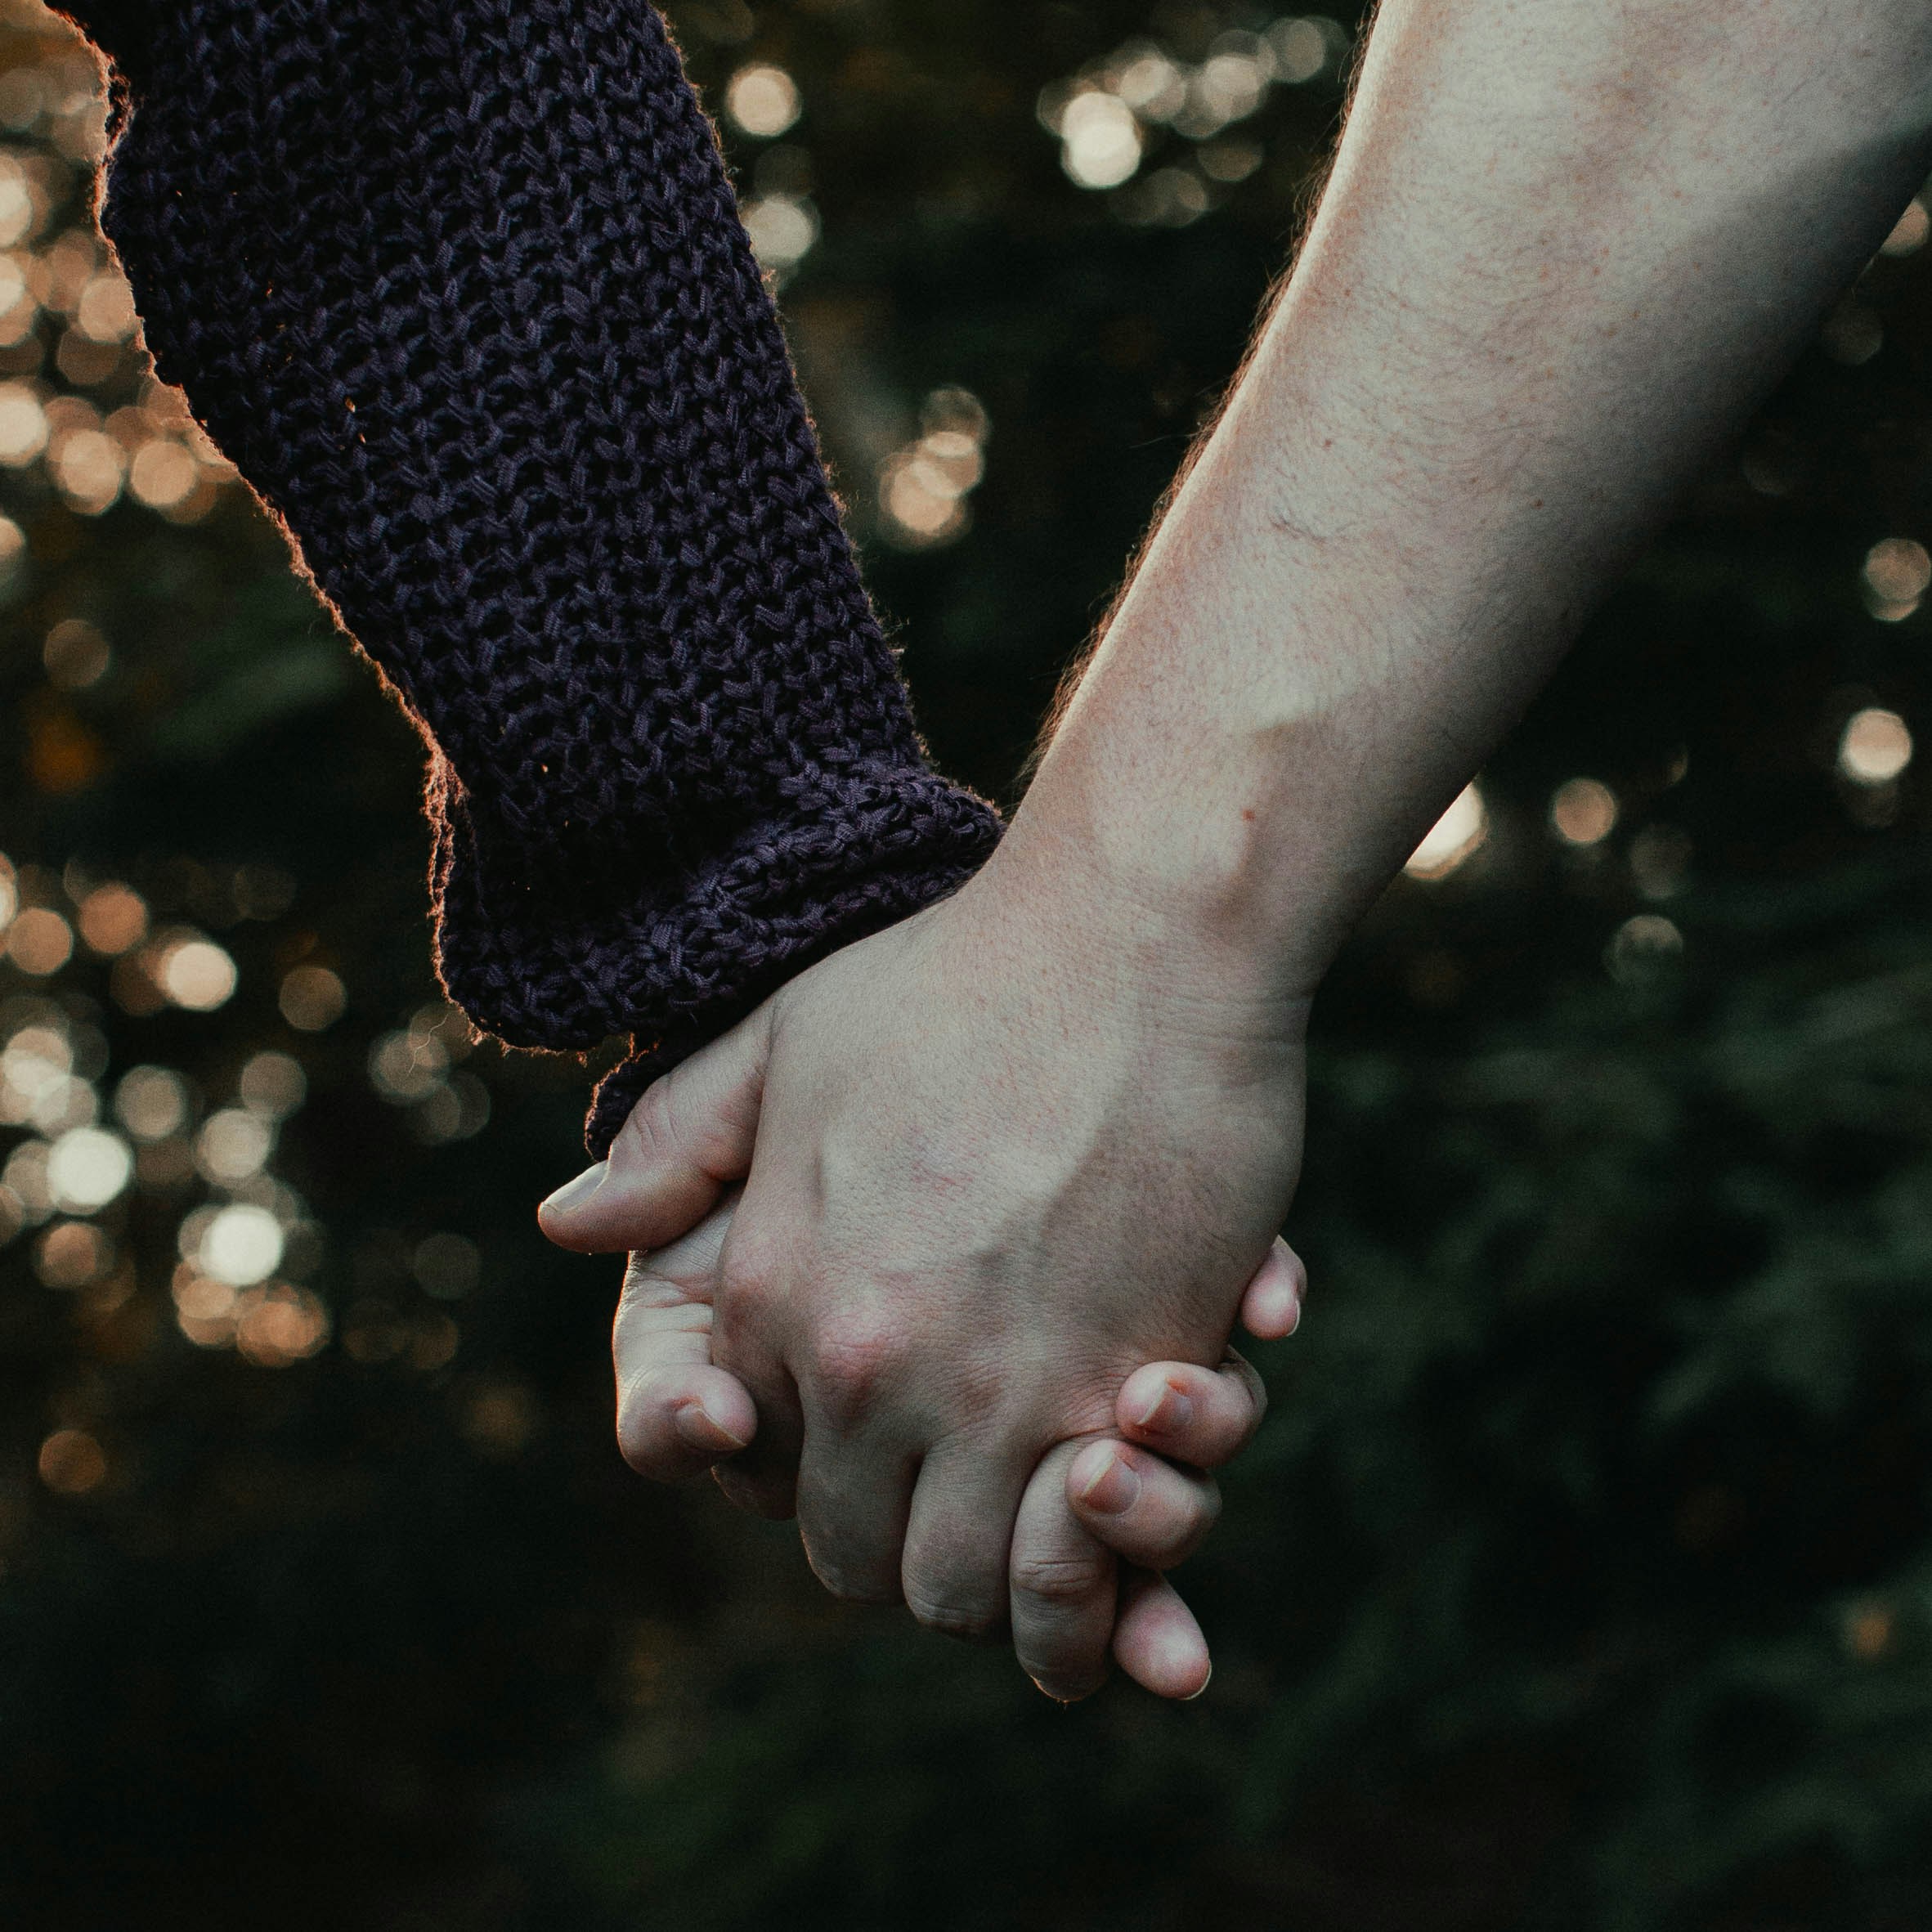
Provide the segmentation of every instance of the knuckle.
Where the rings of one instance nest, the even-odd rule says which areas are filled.
[[[1011,1571],[1011,1587],[1015,1594],[1050,1608],[1069,1607],[1086,1601],[1103,1581],[1105,1559],[1099,1552],[1075,1553],[1029,1553],[1015,1557]]]
[[[813,1341],[812,1355],[815,1390],[827,1421],[836,1428],[848,1425],[864,1413],[893,1374],[903,1353],[904,1338],[899,1322],[889,1317],[845,1311],[822,1325]]]
[[[728,1457],[729,1450],[700,1449],[679,1437],[667,1403],[648,1398],[627,1397],[621,1401],[615,1432],[621,1459],[634,1473],[652,1482],[669,1486],[685,1486]]]
[[[777,1259],[760,1242],[741,1237],[728,1241],[719,1256],[715,1288],[715,1305],[719,1316],[729,1321],[738,1322],[754,1316],[775,1298],[778,1277]]]
[[[916,1620],[923,1627],[942,1634],[970,1641],[982,1641],[998,1634],[1005,1620],[1001,1609],[988,1604],[973,1604],[950,1593],[928,1591],[909,1586],[905,1592],[905,1601]]]
[[[679,1135],[669,1077],[654,1082],[635,1104],[615,1141],[612,1150],[613,1163],[648,1164],[672,1152]]]
[[[899,1589],[873,1577],[846,1570],[833,1562],[814,1556],[810,1566],[823,1587],[836,1600],[857,1605],[894,1605],[901,1600]]]
[[[648,1368],[625,1378],[621,1367],[617,1388],[616,1424],[620,1438],[642,1444],[651,1440],[664,1440],[672,1418],[673,1405],[684,1392],[669,1374]]]
[[[1160,1538],[1155,1553],[1161,1567],[1178,1562],[1191,1553],[1211,1534],[1221,1515],[1222,1504],[1218,1490],[1211,1486],[1194,1494]]]

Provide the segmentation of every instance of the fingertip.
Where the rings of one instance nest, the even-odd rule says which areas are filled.
[[[1238,1453],[1250,1439],[1265,1410],[1265,1394],[1250,1369],[1231,1352],[1221,1369],[1210,1371],[1193,1364],[1171,1362],[1145,1365],[1129,1378],[1117,1409],[1118,1432],[1127,1441],[1169,1463],[1203,1469],[1217,1468]],[[1163,1393],[1150,1423],[1141,1424],[1133,1418],[1150,1414],[1150,1395],[1158,1387]]]
[[[1066,1487],[1069,1501],[1078,1511],[1109,1518],[1126,1513],[1140,1498],[1143,1482],[1132,1452],[1123,1444],[1103,1439],[1087,1446],[1069,1468]]]
[[[1258,1340],[1280,1340],[1291,1336],[1298,1326],[1307,1276],[1300,1258],[1278,1238],[1244,1293],[1240,1314],[1243,1326]]]
[[[717,1393],[693,1397],[679,1405],[674,1411],[673,1423],[678,1435],[693,1449],[713,1456],[736,1454],[747,1446],[755,1433],[755,1410],[741,1389],[734,1402]]]
[[[1114,1642],[1114,1655],[1125,1674],[1152,1694],[1173,1701],[1191,1701],[1204,1693],[1212,1677],[1212,1660],[1204,1633],[1192,1612],[1164,1577],[1142,1572],[1124,1593]]]
[[[1301,1315],[1300,1303],[1290,1301],[1284,1304],[1258,1303],[1244,1307],[1241,1324],[1249,1336],[1256,1341],[1270,1342],[1289,1339],[1299,1328]]]
[[[1212,1661],[1204,1642],[1197,1633],[1192,1639],[1176,1636],[1135,1657],[1134,1662],[1122,1661],[1123,1673],[1150,1693],[1168,1701],[1193,1701],[1205,1693],[1213,1675]]]
[[[1195,1413],[1194,1401],[1166,1365],[1151,1363],[1135,1371],[1123,1383],[1117,1403],[1116,1420],[1123,1432],[1133,1437],[1161,1438],[1186,1429]]]
[[[1100,1688],[1109,1673],[1108,1652],[1116,1618],[1118,1567],[1113,1550],[1084,1525],[1069,1501],[1070,1477],[1083,1452],[1096,1446],[1069,1440],[1051,1449],[1033,1471],[1023,1493],[1008,1554],[1010,1621],[1014,1649],[1022,1669],[1043,1694],[1065,1704],[1078,1701]]]
[[[1096,1693],[1105,1683],[1109,1673],[1104,1670],[1091,1682],[1071,1687],[1051,1681],[1044,1675],[1033,1675],[1029,1679],[1043,1696],[1064,1706],[1069,1706],[1087,1699]]]
[[[645,1375],[620,1400],[617,1428],[619,1447],[630,1468],[648,1480],[672,1483],[685,1481],[746,1446],[756,1434],[758,1412],[747,1391],[725,1371],[707,1368]]]
[[[608,1176],[608,1161],[597,1163],[553,1192],[540,1204],[536,1213],[540,1230],[554,1244],[569,1248],[585,1249],[591,1227],[584,1211]]]

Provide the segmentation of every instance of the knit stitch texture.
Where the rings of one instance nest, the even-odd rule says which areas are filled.
[[[657,12],[639,0],[63,0],[116,64],[118,108],[102,222],[129,275],[155,362],[289,532],[319,588],[428,740],[438,969],[448,993],[486,1029],[516,1045],[580,1051],[627,1033],[634,1055],[599,1090],[587,1137],[599,1156],[645,1083],[810,961],[950,891],[986,856],[998,834],[992,809],[931,771],[844,532],[772,304],[751,253],[716,142]]]

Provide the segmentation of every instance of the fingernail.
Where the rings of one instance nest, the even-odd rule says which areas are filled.
[[[1136,1473],[1118,1455],[1108,1455],[1101,1462],[1099,1468],[1080,1489],[1081,1503],[1098,1513],[1110,1515],[1123,1513],[1132,1506],[1141,1493],[1141,1481]]]
[[[1179,1701],[1194,1701],[1204,1695],[1212,1681],[1213,1673],[1213,1666],[1210,1661],[1207,1676],[1198,1690]]]
[[[1154,1394],[1139,1405],[1139,1411],[1132,1417],[1136,1428],[1172,1432],[1184,1428],[1192,1417],[1194,1405],[1190,1398],[1168,1380],[1163,1379]]]
[[[565,1212],[579,1207],[598,1190],[607,1174],[608,1162],[602,1162],[587,1169],[555,1191],[543,1202],[540,1212]]]
[[[746,1443],[713,1416],[700,1401],[693,1401],[681,1405],[674,1414],[674,1425],[682,1439],[690,1446],[706,1453],[730,1453],[743,1449]]]

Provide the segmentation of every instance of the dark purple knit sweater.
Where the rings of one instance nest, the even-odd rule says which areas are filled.
[[[991,809],[929,769],[894,661],[859,581],[773,312],[747,244],[715,139],[653,8],[630,0],[59,0],[112,58],[121,80],[103,223],[129,275],[157,365],[293,534],[310,572],[428,739],[439,967],[448,991],[485,1029],[515,1044],[577,1050],[630,1033],[634,1057],[599,1090],[589,1135],[599,1155],[647,1081],[814,958],[953,889],[998,836]]]

